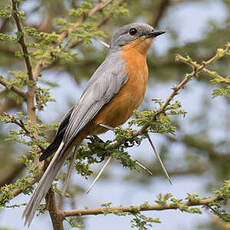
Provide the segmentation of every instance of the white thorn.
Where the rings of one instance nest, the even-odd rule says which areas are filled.
[[[137,160],[136,159],[136,164],[146,171],[152,176],[153,176],[153,174],[150,169],[145,166]]]
[[[110,162],[112,158],[112,156],[110,156],[105,163],[97,175],[92,183],[87,190],[86,193],[89,193],[92,188],[95,184],[101,175],[102,173]]]
[[[99,42],[104,46],[107,48],[110,48],[110,45],[105,42],[101,40],[96,40]]]
[[[98,124],[101,126],[109,130],[113,131],[115,129],[113,127],[103,124]]]
[[[170,183],[171,185],[172,183],[170,176],[169,176],[167,171],[160,157],[160,156],[157,151],[148,133],[146,135],[150,143],[151,147],[152,147],[155,154],[158,160],[159,161],[162,168],[166,176]]]

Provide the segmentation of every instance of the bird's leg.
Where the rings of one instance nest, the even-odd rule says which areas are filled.
[[[103,124],[99,124],[100,126],[109,130],[113,131],[115,129],[113,127]],[[97,163],[101,163],[103,160],[104,162],[105,156],[104,154],[100,159],[101,160],[97,161]],[[95,138],[99,140],[99,142],[105,143],[104,142],[104,141],[97,136],[95,135],[93,135]]]
[[[96,135],[91,135],[99,142],[104,143],[104,141]],[[105,157],[105,155],[102,155],[100,158],[100,160],[95,160],[97,164],[98,163],[102,163],[100,162],[104,161]],[[88,139],[90,139],[89,137]]]
[[[159,154],[156,149],[148,133],[145,134],[150,143],[151,146],[158,160],[159,161],[162,168],[166,176],[170,183],[171,184],[172,184],[170,176],[169,176],[167,171],[161,159]]]
[[[101,126],[109,130],[114,131],[114,128],[110,126],[103,124],[98,124]],[[132,147],[133,145],[132,143],[131,146],[128,142],[128,141],[123,144],[127,147]]]

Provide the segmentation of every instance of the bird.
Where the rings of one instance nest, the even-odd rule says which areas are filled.
[[[146,58],[148,52],[153,42],[154,38],[165,33],[165,31],[154,29],[151,25],[144,23],[132,23],[127,25],[120,27],[111,40],[106,58],[103,62],[96,70],[88,82],[81,96],[77,102],[66,114],[60,123],[59,127],[52,143],[44,150],[39,159],[41,161],[45,160],[55,152],[53,157],[32,195],[24,211],[23,216],[25,219],[25,225],[30,225],[33,219],[35,213],[41,201],[46,195],[65,160],[69,155],[73,147],[79,145],[88,135],[97,135],[108,131],[109,127],[113,128],[123,125],[133,114],[134,110],[136,110],[142,102],[144,98],[148,79],[148,68]]]

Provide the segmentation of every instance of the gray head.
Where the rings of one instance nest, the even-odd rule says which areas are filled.
[[[166,32],[164,31],[156,30],[151,26],[147,24],[143,23],[131,23],[133,24],[129,24],[122,27],[116,32],[111,41],[110,46],[112,50],[117,50],[135,40],[141,37],[148,38],[154,38]]]

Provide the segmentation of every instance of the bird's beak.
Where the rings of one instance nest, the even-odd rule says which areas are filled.
[[[167,32],[165,31],[159,30],[155,30],[151,32],[146,35],[147,38],[156,37],[165,33]]]

